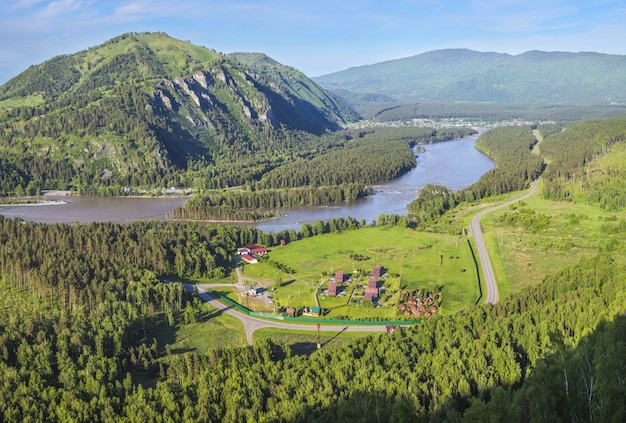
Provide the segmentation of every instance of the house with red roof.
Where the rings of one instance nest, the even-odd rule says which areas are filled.
[[[380,265],[376,265],[373,267],[372,276],[372,277],[376,278],[380,278],[381,276],[381,271],[382,267]]]
[[[368,285],[368,287],[373,288],[377,288],[377,278],[376,278],[372,276],[369,280]]]
[[[244,252],[241,256],[242,260],[250,264],[254,264],[258,263],[258,260],[249,254],[245,253]]]
[[[335,277],[335,281],[338,283],[343,283],[344,281],[344,272],[342,271],[337,271]]]
[[[337,295],[337,291],[338,285],[336,281],[331,281],[329,284],[328,290],[327,291],[327,295],[330,296],[334,297]]]

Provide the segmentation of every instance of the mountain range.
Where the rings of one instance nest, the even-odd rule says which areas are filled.
[[[316,136],[337,129],[347,121],[359,118],[352,109],[297,70],[279,63],[262,54],[242,53],[227,55],[158,33],[128,33],[76,54],[58,56],[38,65],[32,66],[0,87],[0,182],[5,193],[18,185],[24,186],[32,182],[47,187],[106,185],[128,186],[178,184],[193,185],[189,171],[200,172],[193,178],[212,179],[211,186],[223,186],[241,183],[252,170],[232,164],[248,162],[248,167],[270,168],[280,155],[288,155],[299,147],[293,146],[293,137],[300,133]]]
[[[262,53],[239,53],[225,54],[159,33],[127,33],[78,53],[58,56],[29,68],[0,87],[0,193],[32,194],[42,189],[75,189],[81,192],[116,196],[123,187],[185,186],[211,189],[245,184],[288,162],[317,156],[341,145],[349,138],[330,140],[320,136],[330,134],[365,115],[363,104],[374,104],[372,114],[390,120],[431,113],[449,116],[466,113],[469,102],[493,105],[508,103],[525,106],[591,105],[597,109],[610,105],[619,113],[626,102],[626,57],[594,53],[553,53],[534,51],[515,56],[459,49],[434,51],[406,58],[350,69],[312,79],[292,67],[281,64]],[[409,102],[438,102],[425,114]],[[473,112],[485,113],[482,105]]]
[[[626,104],[626,56],[586,52],[577,53],[531,51],[517,55],[473,51],[466,49],[447,49],[431,51],[405,58],[352,68],[342,71],[314,78],[320,85],[354,102],[381,101],[424,102],[430,101],[461,102],[485,102],[489,103],[571,105],[586,104],[601,105]]]

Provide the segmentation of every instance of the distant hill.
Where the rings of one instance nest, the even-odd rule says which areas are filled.
[[[518,55],[479,52],[465,49],[449,49],[432,51],[406,58],[357,67],[314,78],[319,84],[353,102],[361,102],[385,97],[404,102],[477,102],[552,105],[595,105],[626,104],[626,56],[591,53],[574,53],[531,51]]]
[[[65,188],[69,186],[197,184],[200,179],[214,187],[240,183],[249,175],[280,160],[299,147],[293,141],[309,134],[316,136],[339,128],[345,121],[358,118],[355,112],[297,70],[284,66],[262,54],[245,53],[226,55],[170,37],[163,33],[128,33],[76,54],[58,56],[26,70],[0,87],[0,182],[4,192],[18,185],[34,184],[43,187]]]

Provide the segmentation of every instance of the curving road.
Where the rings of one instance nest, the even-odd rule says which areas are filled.
[[[218,285],[205,285],[198,286],[199,298],[209,303],[220,312],[230,315],[238,319],[243,323],[247,342],[249,345],[253,345],[253,334],[257,329],[266,328],[273,328],[289,330],[310,331],[317,331],[317,323],[309,325],[303,324],[293,324],[276,321],[266,320],[250,316],[226,305],[211,296],[205,291],[205,287],[212,287]],[[342,325],[338,326],[326,325],[320,324],[320,331],[333,332],[386,332],[386,325]],[[189,284],[184,284],[185,289],[189,291],[193,291],[193,285]],[[230,283],[228,286],[234,286]]]
[[[253,344],[253,334],[257,329],[266,328],[274,328],[288,330],[311,331],[317,330],[317,324],[308,325],[304,324],[294,324],[262,319],[250,316],[226,305],[211,296],[206,292],[207,288],[222,286],[232,287],[234,284],[219,284],[213,285],[198,285],[199,298],[209,303],[220,312],[230,315],[240,320],[243,324],[247,342],[251,345]],[[470,234],[474,235],[486,287],[486,302],[494,304],[499,300],[497,285],[491,263],[482,236],[481,218],[487,214],[525,199],[533,195],[537,190],[539,180],[536,180],[529,192],[511,201],[484,210],[474,216],[470,225]],[[356,332],[386,332],[386,325],[342,325],[338,326],[326,325],[320,325],[320,330],[328,332],[341,332],[345,331]],[[238,279],[236,286],[243,287],[245,281],[240,272],[240,268],[236,268]],[[193,291],[194,286],[190,284],[183,284],[186,290]]]
[[[533,185],[530,191],[520,197],[505,203],[484,210],[473,217],[470,226],[470,233],[474,236],[483,275],[485,281],[486,291],[486,295],[485,302],[493,304],[497,303],[499,298],[496,280],[492,265],[483,240],[482,233],[483,235],[482,227],[480,223],[481,218],[487,214],[515,203],[523,200],[533,195],[537,190],[539,180],[536,180]]]

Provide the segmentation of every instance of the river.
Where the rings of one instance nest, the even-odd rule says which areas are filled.
[[[332,206],[308,206],[294,207],[282,210],[284,217],[259,223],[255,227],[267,232],[277,232],[284,229],[298,230],[303,223],[312,223],[316,221],[349,216],[359,220],[364,219],[368,223],[377,220],[378,216],[384,213],[402,215],[407,215],[406,205],[415,199],[420,189],[427,184],[443,185],[455,191],[470,185],[475,182],[495,165],[491,159],[476,149],[474,146],[477,136],[434,144],[424,145],[425,152],[416,153],[417,166],[406,174],[396,179],[373,186],[374,194],[358,201]]]
[[[369,223],[383,213],[403,215],[407,213],[406,205],[415,198],[420,189],[428,183],[444,185],[453,190],[457,190],[472,184],[493,167],[493,161],[474,148],[476,137],[468,137],[462,139],[424,146],[425,152],[416,153],[417,166],[402,177],[374,186],[374,194],[366,198],[354,202],[328,206],[307,206],[282,209],[283,217],[255,224],[260,230],[277,232],[284,229],[298,230],[303,223],[312,223],[318,220],[350,216],[359,220],[364,219]],[[28,206],[12,206],[0,207],[0,214],[9,217],[19,217],[25,220],[47,223],[87,223],[97,221],[112,221],[120,223],[127,223],[137,220],[164,220],[167,212],[183,204],[188,199],[184,197],[152,198],[67,197],[52,197],[46,196],[46,200],[59,200],[65,204]]]

